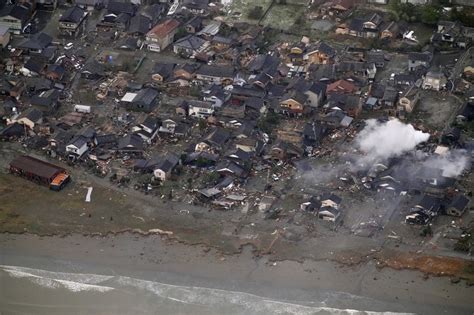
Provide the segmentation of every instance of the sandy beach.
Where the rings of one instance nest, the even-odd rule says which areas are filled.
[[[155,236],[142,237],[126,233],[111,237],[86,237],[79,235],[63,237],[40,237],[26,234],[20,235],[4,234],[0,236],[1,263],[2,269],[0,302],[2,314],[30,313],[41,314],[62,314],[66,312],[77,314],[140,314],[155,313],[158,309],[167,311],[157,313],[183,314],[188,313],[218,314],[224,312],[231,314],[266,313],[284,309],[283,314],[332,314],[337,310],[346,309],[381,312],[395,312],[425,314],[472,314],[473,308],[474,287],[468,287],[462,282],[455,284],[446,277],[425,277],[417,271],[398,271],[387,268],[379,270],[374,262],[351,267],[343,267],[329,261],[313,261],[307,260],[303,263],[289,261],[271,262],[265,257],[254,257],[249,246],[239,255],[223,255],[202,246],[189,246]],[[72,275],[85,274],[108,279],[99,286],[113,288],[100,293],[86,290],[79,292],[69,289],[34,284],[31,278],[44,277],[46,271],[54,272],[53,276],[47,273],[47,279],[61,277],[78,280]],[[13,272],[5,266],[25,267],[34,268]],[[146,287],[147,293],[140,292]],[[36,276],[23,276],[32,273]],[[237,300],[231,297],[242,296]]]

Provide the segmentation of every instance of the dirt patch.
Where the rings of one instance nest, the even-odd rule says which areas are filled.
[[[418,254],[407,252],[406,253],[398,252],[385,251],[376,255],[380,267],[389,267],[398,270],[407,269],[418,270],[428,275],[441,276],[453,276],[470,279],[474,278],[474,274],[468,272],[470,263],[469,261],[463,259],[443,256],[434,256]]]
[[[415,109],[413,116],[414,118],[422,120],[428,127],[436,129],[443,129],[446,125],[448,123],[452,121],[452,117],[458,110],[461,103],[458,98],[445,92],[440,93],[433,91],[423,91],[421,95],[419,104]]]

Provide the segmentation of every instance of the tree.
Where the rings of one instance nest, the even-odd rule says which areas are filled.
[[[248,14],[248,18],[250,19],[257,20],[261,18],[263,14],[263,8],[260,6],[256,6],[250,10]]]
[[[439,9],[431,5],[420,6],[421,12],[421,22],[425,24],[432,25],[436,25],[440,17],[440,13]]]
[[[206,120],[202,119],[200,120],[199,120],[198,124],[198,128],[202,131],[206,129],[208,125]]]
[[[275,126],[279,124],[280,120],[280,116],[277,114],[273,112],[268,112],[267,115],[259,120],[257,126],[263,131],[268,134],[270,134]]]
[[[174,38],[175,40],[175,41],[181,38],[186,36],[188,34],[185,28],[186,27],[179,27],[176,34]]]
[[[458,9],[455,7],[453,7],[451,13],[451,19],[455,21],[456,20],[460,21],[462,24],[468,27],[474,27],[474,8],[470,7],[462,7],[462,9]]]

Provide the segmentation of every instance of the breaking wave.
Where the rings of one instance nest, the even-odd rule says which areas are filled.
[[[100,283],[112,278],[112,276],[107,276],[91,274],[80,274],[72,273],[54,272],[43,270],[24,267],[0,265],[0,268],[10,275],[11,277],[18,278],[27,278],[31,281],[41,286],[54,289],[61,289],[59,288],[67,289],[73,292],[90,291],[106,292],[115,289],[112,287],[99,285]]]
[[[296,314],[300,315],[319,314],[360,315],[382,314],[387,315],[408,313],[378,312],[349,309],[340,309],[328,306],[324,297],[319,302],[309,301],[280,301],[249,293],[210,288],[191,286],[181,286],[123,276],[112,276],[92,274],[55,272],[24,267],[0,265],[0,270],[4,271],[13,278],[26,278],[36,284],[47,288],[68,290],[73,293],[85,291],[106,292],[114,290],[118,290],[127,292],[132,291],[139,295],[151,295],[157,297],[154,299],[163,303],[172,303],[198,309],[204,307],[211,312],[206,314],[219,314],[225,309],[227,314]],[[347,301],[355,300],[362,297],[342,293],[336,298]]]

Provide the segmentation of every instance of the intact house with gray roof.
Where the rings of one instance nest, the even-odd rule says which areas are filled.
[[[432,60],[433,56],[431,52],[425,52],[421,53],[415,52],[413,52],[408,54],[408,70],[410,71],[414,71],[420,67],[429,68],[430,65]]]
[[[127,110],[141,111],[146,112],[151,112],[156,106],[158,102],[158,97],[159,93],[157,90],[150,88],[146,88],[141,90],[137,93],[126,93],[121,101]]]
[[[10,33],[18,35],[23,33],[28,23],[32,18],[36,12],[33,6],[29,3],[25,2],[21,3],[20,2],[15,4],[5,5],[0,11],[0,26],[7,27]]]
[[[233,68],[228,66],[203,65],[198,69],[196,70],[195,75],[195,79],[204,83],[210,83],[221,84],[225,85],[232,84],[234,77],[235,72]]]
[[[188,58],[203,51],[208,45],[208,42],[200,37],[190,34],[176,41],[173,45],[173,49],[174,53],[186,58]]]
[[[87,11],[76,6],[75,6],[66,10],[59,19],[58,29],[61,35],[69,37],[76,37],[83,31],[85,24],[86,17],[89,15]]]

